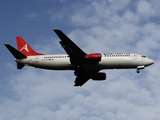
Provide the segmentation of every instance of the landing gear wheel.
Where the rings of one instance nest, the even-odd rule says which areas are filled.
[[[137,73],[140,73],[140,71],[141,70],[137,69]]]

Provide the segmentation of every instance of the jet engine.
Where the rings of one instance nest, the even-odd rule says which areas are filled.
[[[100,73],[96,73],[92,78],[92,79],[97,81],[101,81],[106,79],[106,73],[98,72]]]
[[[87,57],[87,61],[90,61],[97,62],[101,61],[101,54],[99,53],[93,53],[91,54],[87,54],[86,59]]]

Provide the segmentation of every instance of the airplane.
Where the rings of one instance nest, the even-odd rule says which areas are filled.
[[[137,73],[139,73],[141,69],[143,69],[148,66],[154,64],[154,61],[150,59],[143,55],[130,53],[91,53],[89,54],[85,52],[81,49],[69,38],[60,30],[56,29],[55,28],[55,32],[61,40],[60,42],[59,42],[67,54],[47,55],[40,53],[35,52],[30,46],[21,36],[17,37],[16,38],[17,46],[18,50],[8,44],[5,44],[5,45],[15,58],[15,60],[17,63],[17,69],[21,69],[25,66],[31,66],[37,68],[52,70],[74,70],[74,73],[76,77],[74,86],[81,86],[86,83],[89,79],[100,81],[105,80],[106,78],[106,73],[98,71],[105,69],[137,69]]]

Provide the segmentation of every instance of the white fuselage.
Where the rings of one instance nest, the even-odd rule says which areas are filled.
[[[154,63],[154,61],[144,56],[138,54],[124,53],[102,53],[101,61],[98,63],[88,63],[81,65],[84,67],[86,71],[89,70],[94,70],[111,69],[123,69],[138,68],[142,69],[145,67],[150,65]],[[53,70],[75,70],[77,66],[75,66],[70,63],[70,59],[68,55],[66,54],[62,54],[64,55],[45,55],[31,56],[27,56],[27,58],[25,59],[16,59],[17,62],[25,64],[26,66],[30,66],[38,68],[48,69]]]

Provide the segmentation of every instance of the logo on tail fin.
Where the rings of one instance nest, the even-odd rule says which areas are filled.
[[[21,52],[24,48],[28,53],[29,51],[27,47],[27,44],[20,50]]]

